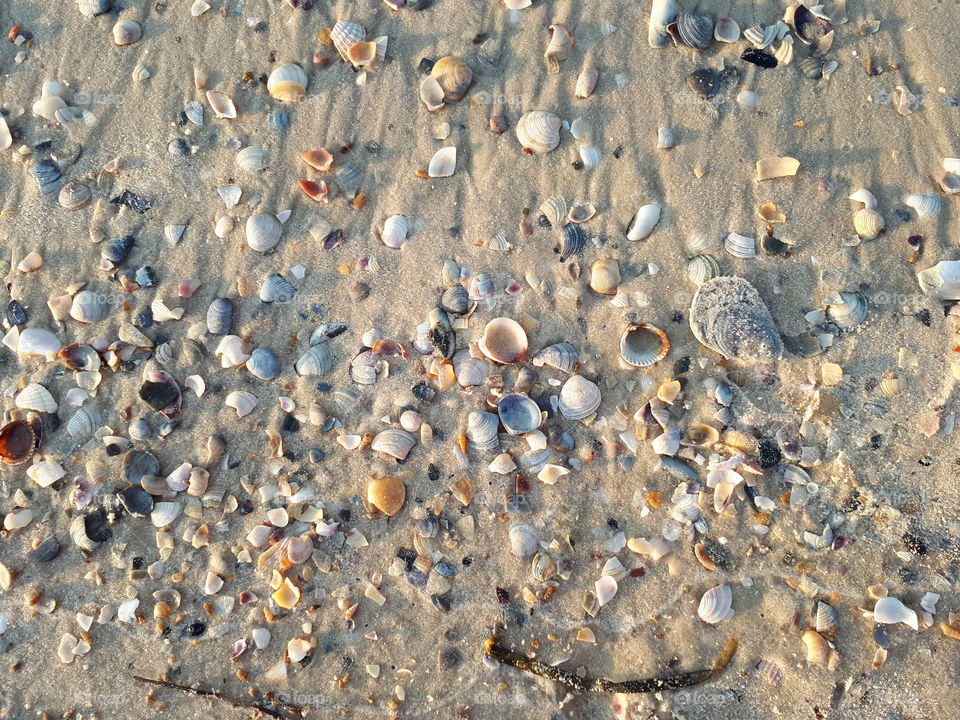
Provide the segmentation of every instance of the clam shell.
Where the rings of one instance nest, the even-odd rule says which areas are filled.
[[[372,477],[367,486],[367,499],[368,503],[390,517],[396,515],[403,507],[406,495],[406,489],[402,480],[394,476]]]
[[[251,393],[244,391],[233,391],[226,396],[225,401],[225,405],[235,410],[238,417],[243,417],[249,414],[257,406],[258,402],[257,398]]]
[[[444,105],[444,90],[439,81],[433,75],[427,75],[422,80],[419,87],[419,96],[421,100],[430,112],[435,112],[441,109]]]
[[[573,256],[582,254],[587,242],[587,233],[579,224],[570,222],[564,225],[562,231],[562,240],[560,248],[560,260],[563,262]]]
[[[65,470],[59,463],[51,461],[41,461],[32,465],[27,471],[27,476],[39,486],[43,488],[49,487],[54,483],[63,478],[65,474]]]
[[[142,26],[134,20],[119,20],[113,27],[112,32],[114,43],[119,46],[124,46],[133,44],[139,41],[142,37]]]
[[[478,346],[483,354],[495,362],[503,364],[511,364],[520,360],[526,352],[528,347],[527,336],[521,325],[511,318],[499,317],[488,322],[479,341]]]
[[[960,175],[948,172],[945,172],[938,177],[937,181],[943,192],[949,195],[952,195],[960,193]]]
[[[405,460],[410,451],[416,444],[416,438],[411,434],[405,430],[393,429],[388,429],[382,431],[375,436],[370,446],[373,451],[392,457],[399,461]]]
[[[29,171],[36,181],[41,193],[46,196],[55,193],[59,191],[64,182],[62,175],[59,168],[56,164],[49,160],[44,159],[36,162],[31,165]]]
[[[296,362],[294,368],[298,375],[309,377],[324,375],[332,369],[333,363],[333,356],[327,343],[319,343],[310,347]]]
[[[960,261],[941,261],[936,265],[917,273],[917,279],[922,291],[934,298],[941,300],[960,300]],[[23,334],[21,334],[20,346],[23,344]]]
[[[280,363],[279,359],[273,351],[268,348],[257,348],[252,352],[250,357],[246,362],[246,368],[251,374],[260,379],[268,381],[276,378],[280,373]]]
[[[831,652],[831,648],[829,642],[821,635],[816,631],[812,629],[807,629],[802,636],[802,641],[806,649],[806,658],[809,663],[814,664],[819,664],[826,661]]]
[[[598,409],[601,402],[601,393],[599,388],[596,384],[580,375],[572,375],[562,386],[559,397],[559,409],[564,418],[572,420],[579,420],[590,416]]]
[[[661,214],[661,205],[654,203],[641,206],[635,216],[627,232],[627,240],[636,241],[646,239],[652,233],[660,218]]]
[[[359,69],[368,68],[374,64],[378,58],[378,42],[360,42],[356,43],[348,49],[348,59],[355,68]]]
[[[362,171],[352,163],[343,163],[336,172],[336,182],[342,192],[348,196],[353,196],[358,192],[364,176]]]
[[[712,588],[704,593],[698,607],[698,616],[705,622],[709,624],[717,624],[726,620],[733,616],[732,603],[732,591],[729,585],[723,584]]]
[[[470,300],[466,288],[459,284],[455,284],[445,290],[440,301],[440,308],[449,313],[456,315],[462,315],[468,312],[470,305]]]
[[[72,211],[80,209],[89,204],[92,194],[89,186],[79,181],[74,180],[68,182],[60,189],[58,197],[58,203],[64,208]]]
[[[170,526],[179,514],[181,509],[180,504],[175,502],[155,502],[153,510],[150,514],[152,526],[159,528]]]
[[[79,322],[93,324],[101,321],[107,316],[109,307],[102,295],[88,290],[84,290],[77,293],[74,297],[71,305],[70,316]]]
[[[648,367],[658,362],[666,356],[670,349],[670,342],[666,333],[661,329],[649,323],[631,323],[625,328],[620,341],[620,355],[625,362],[635,367]]]
[[[547,65],[548,74],[558,74],[560,70],[559,62],[567,58],[574,44],[574,40],[573,35],[565,24],[554,23],[548,28],[551,33],[551,38],[544,55]]]
[[[865,207],[854,214],[853,222],[856,233],[861,239],[868,240],[874,239],[881,233],[885,226],[885,221],[881,214],[875,210]]]
[[[56,355],[65,362],[66,366],[70,369],[79,372],[94,372],[99,370],[101,366],[101,358],[94,348],[88,345],[76,344],[70,344],[62,348]]]
[[[593,262],[590,269],[590,275],[589,284],[592,290],[600,294],[607,295],[613,295],[617,292],[621,279],[619,267],[619,263],[614,259],[610,258],[602,258]]]
[[[427,171],[429,177],[436,178],[450,177],[454,174],[456,167],[457,149],[455,146],[440,148],[431,159]]]
[[[518,558],[523,559],[534,556],[540,546],[536,531],[532,526],[526,523],[515,523],[509,529],[508,534],[511,554]]]
[[[500,446],[498,433],[499,419],[497,415],[485,411],[478,410],[468,413],[466,435],[472,446],[482,453],[491,454],[500,451]]]
[[[753,26],[742,32],[745,39],[758,49],[764,49],[771,45],[776,39],[778,34],[778,25],[764,26]]]
[[[431,76],[436,79],[444,93],[443,101],[447,103],[453,103],[459,101],[465,94],[473,80],[473,72],[467,65],[457,58],[452,56],[448,56],[438,59],[431,70]]]
[[[829,633],[837,624],[839,620],[839,613],[833,606],[821,601],[817,603],[815,622],[815,628],[818,633]]]
[[[27,410],[32,410],[41,413],[51,414],[56,412],[58,405],[49,391],[43,386],[37,383],[31,383],[26,386],[17,394],[15,402],[16,407]]]
[[[713,256],[705,254],[700,254],[693,257],[687,262],[687,273],[688,277],[693,284],[698,287],[707,281],[721,275],[720,267],[718,262]]]
[[[472,277],[470,285],[468,296],[470,300],[477,301],[485,300],[493,295],[494,289],[492,278],[485,273],[481,273]]]
[[[468,387],[479,386],[483,384],[490,372],[490,366],[487,360],[470,356],[469,350],[464,349],[455,353],[452,360],[456,379],[461,387]]]
[[[204,122],[204,110],[202,104],[196,101],[188,101],[184,107],[184,114],[192,124],[203,127]]]
[[[909,195],[904,198],[904,203],[908,206],[915,210],[919,218],[925,218],[936,214],[941,209],[941,201],[939,197],[933,195],[920,193],[915,193]]]
[[[568,204],[562,197],[556,196],[548,199],[541,204],[539,208],[540,212],[544,215],[553,227],[561,227],[568,213]]]
[[[365,40],[366,33],[362,25],[356,22],[344,21],[340,21],[335,24],[330,33],[330,38],[341,57],[345,61],[349,61],[348,50],[354,44]]]
[[[328,172],[333,165],[334,159],[331,153],[325,148],[320,148],[315,150],[305,151],[298,153],[301,159],[313,168],[321,172]]]
[[[595,169],[599,165],[601,158],[601,153],[597,147],[590,145],[581,145],[579,149],[580,158],[584,169],[589,170]]]
[[[247,243],[250,248],[258,252],[266,252],[274,248],[279,242],[282,232],[282,225],[274,215],[263,213],[253,215],[246,220],[245,230]]]
[[[139,485],[144,477],[158,475],[160,471],[160,464],[158,459],[150,452],[143,450],[131,450],[124,454],[122,462],[122,476],[125,481],[132,486]]]
[[[497,409],[500,421],[510,435],[521,435],[539,428],[542,422],[542,417],[540,409],[536,402],[526,395],[517,393],[508,393],[503,396],[497,405]]]
[[[704,13],[684,11],[677,17],[677,32],[684,44],[695,49],[704,49],[709,45],[713,33],[714,25],[712,17]]]
[[[756,257],[756,242],[754,238],[733,232],[729,232],[724,238],[724,246],[728,253],[740,259],[750,259]]]
[[[406,241],[409,226],[406,218],[402,215],[390,215],[384,222],[383,228],[380,234],[380,238],[384,245],[391,248],[397,249],[401,248]]]
[[[285,102],[301,102],[305,96],[308,80],[306,74],[300,66],[295,64],[287,64],[274,69],[268,78],[267,89],[272,98]]]
[[[502,52],[500,39],[495,36],[491,36],[481,43],[476,52],[476,58],[481,64],[489,69],[495,70],[499,68]]]
[[[589,98],[594,93],[599,77],[599,72],[593,67],[585,67],[581,72],[576,81],[575,88],[575,96],[579,98]]]
[[[236,165],[242,169],[254,172],[262,170],[266,167],[266,155],[265,151],[262,147],[254,146],[249,146],[239,151],[235,159]]]
[[[740,39],[741,31],[739,26],[733,19],[726,17],[722,17],[717,20],[714,29],[714,37],[718,42],[729,43],[735,43]]]
[[[561,120],[556,114],[546,111],[532,111],[523,115],[517,123],[516,134],[519,141],[524,148],[535,154],[544,154],[554,149],[559,145],[560,137]]]
[[[827,308],[827,318],[841,329],[848,329],[860,324],[866,319],[868,312],[868,302],[865,296],[859,292],[840,292],[825,301]]]
[[[206,97],[215,115],[219,119],[235,119],[237,115],[236,107],[232,99],[223,93],[214,90],[206,91]]]
[[[86,17],[94,17],[109,12],[112,8],[112,0],[79,0],[79,10],[82,15]]]
[[[286,303],[291,301],[296,293],[296,288],[281,276],[277,274],[271,274],[265,279],[260,288],[258,294],[259,299],[265,303]]]
[[[532,358],[532,364],[537,367],[542,367],[545,365],[560,370],[569,374],[573,374],[578,366],[578,353],[576,349],[572,344],[565,342],[561,342],[544,348],[535,354]]]
[[[212,302],[208,308],[206,318],[206,324],[208,332],[214,335],[227,335],[231,331],[234,310],[232,302],[226,298],[217,298]]]
[[[33,355],[50,357],[57,356],[64,344],[50,331],[43,328],[27,327],[20,332],[17,348],[18,355],[27,356]]]

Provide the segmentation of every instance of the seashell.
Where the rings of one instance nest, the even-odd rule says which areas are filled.
[[[461,387],[468,387],[479,386],[483,384],[490,372],[490,367],[488,361],[482,358],[475,358],[471,357],[468,350],[464,349],[455,353],[452,360],[456,379]]]
[[[615,578],[611,576],[605,575],[595,581],[595,587],[594,592],[597,600],[597,604],[601,607],[608,603],[615,595],[618,589],[618,584]]]
[[[357,42],[348,49],[348,60],[355,68],[360,69],[370,68],[378,59],[378,42]]]
[[[173,377],[164,371],[146,372],[145,379],[138,392],[140,398],[153,409],[169,419],[173,419],[180,412],[182,399],[180,389]]]
[[[599,77],[599,72],[593,67],[585,67],[581,72],[576,81],[575,88],[575,96],[579,98],[589,98],[594,93]]]
[[[204,122],[204,110],[202,104],[196,101],[188,101],[184,107],[184,114],[188,120],[190,122],[198,126],[203,126]]]
[[[568,213],[568,204],[562,197],[556,196],[548,199],[540,205],[539,210],[548,220],[553,227],[560,227],[563,223]]]
[[[29,508],[18,508],[6,514],[3,520],[3,530],[14,530],[21,529],[28,526],[33,521],[33,511]]]
[[[874,608],[873,614],[873,618],[876,623],[883,624],[895,624],[902,623],[910,627],[915,630],[918,630],[918,616],[916,612],[902,603],[898,598],[891,596],[887,596],[878,600]]]
[[[117,498],[124,509],[133,517],[146,517],[153,511],[154,503],[152,496],[140,487],[131,486],[117,493]]]
[[[598,409],[601,402],[601,393],[599,388],[596,384],[580,375],[573,375],[562,385],[559,397],[559,409],[564,418],[572,420],[579,420],[590,416]]]
[[[568,223],[563,226],[562,235],[562,242],[560,248],[560,259],[562,263],[573,256],[582,254],[587,242],[587,234],[579,224],[573,223]]]
[[[885,221],[881,214],[875,210],[867,208],[862,208],[854,214],[853,222],[856,233],[861,239],[868,240],[874,239],[881,233],[885,226]]]
[[[840,292],[824,301],[827,306],[827,318],[844,331],[861,323],[866,319],[868,312],[868,300],[861,292]]]
[[[247,243],[250,248],[259,252],[266,252],[274,248],[279,242],[282,232],[282,225],[274,215],[263,213],[253,215],[246,220],[245,230]]]
[[[82,15],[86,17],[95,17],[108,12],[112,9],[112,0],[79,0],[79,10]]]
[[[556,114],[546,111],[532,111],[523,115],[517,123],[516,134],[519,141],[525,149],[535,154],[544,154],[554,149],[559,145],[560,137],[561,120]]]
[[[596,215],[596,207],[592,204],[572,206],[567,214],[567,218],[570,222],[579,224],[587,222]],[[587,241],[584,236],[584,243]]]
[[[440,308],[449,313],[456,315],[463,315],[468,312],[470,305],[470,300],[466,288],[459,284],[455,284],[448,288],[444,292],[440,301]]]
[[[42,435],[42,421],[34,416],[28,419],[14,419],[0,427],[0,459],[6,465],[16,465],[27,461],[33,456],[39,446]]]
[[[226,406],[232,408],[236,411],[238,417],[243,417],[249,414],[257,406],[258,402],[257,398],[251,393],[244,391],[233,391],[226,396],[225,403]]]
[[[476,58],[481,64],[489,69],[495,70],[499,68],[502,53],[500,40],[496,37],[489,37],[481,43],[476,52]]]
[[[63,184],[63,179],[59,168],[56,164],[49,160],[39,160],[31,165],[29,171],[36,181],[41,193],[46,196],[58,192]]]
[[[236,165],[242,169],[255,172],[262,170],[266,167],[266,155],[265,151],[262,147],[254,146],[249,146],[239,151],[235,159]]]
[[[656,148],[661,149],[671,149],[675,145],[673,131],[668,128],[659,128],[658,131]]]
[[[720,267],[718,262],[713,256],[705,254],[700,254],[693,257],[687,262],[687,273],[688,277],[693,284],[698,287],[705,282],[721,275]]]
[[[960,175],[948,172],[945,172],[936,179],[943,192],[949,195],[952,195],[960,193]]]
[[[862,203],[866,209],[875,210],[877,207],[877,201],[873,193],[866,189],[859,189],[847,197],[853,201]]]
[[[497,415],[485,411],[478,410],[468,413],[466,435],[472,446],[482,453],[489,454],[500,451],[500,446],[498,434],[499,419]]]
[[[581,145],[579,149],[579,153],[583,169],[590,170],[594,169],[600,164],[601,156],[599,149],[590,145]]]
[[[37,383],[31,383],[26,386],[17,394],[15,402],[16,407],[27,410],[32,410],[41,413],[51,414],[56,412],[58,405],[48,390],[43,386]]]
[[[444,90],[439,81],[433,75],[427,75],[422,80],[419,87],[419,96],[421,100],[430,112],[435,112],[441,109],[444,105]]]
[[[427,172],[429,177],[436,178],[451,177],[454,173],[456,168],[457,148],[454,146],[439,149],[434,155],[429,163]]]
[[[324,375],[332,369],[333,363],[333,356],[327,343],[318,343],[310,347],[295,363],[294,368],[298,375],[309,377]]]
[[[689,325],[698,341],[729,359],[750,362],[764,362],[782,357],[783,343],[767,307],[754,287],[747,281],[738,277],[721,276],[705,282],[695,293],[689,312]]]
[[[160,464],[158,459],[150,452],[143,450],[131,450],[124,454],[122,464],[122,476],[125,481],[132,486],[139,485],[144,477],[159,475],[160,470]]]
[[[277,274],[271,274],[265,279],[260,288],[258,294],[259,299],[265,303],[285,303],[290,302],[296,293],[296,288],[289,283],[281,276]]]
[[[717,624],[731,618],[734,613],[732,609],[732,591],[729,585],[721,584],[708,590],[702,597],[698,607],[698,615],[705,622],[709,624]]]
[[[63,347],[56,355],[63,360],[69,369],[79,372],[94,372],[99,370],[101,366],[101,360],[99,355],[94,348],[88,345],[75,344],[71,344]]]
[[[560,370],[569,374],[573,374],[576,370],[578,366],[578,353],[576,349],[572,344],[565,342],[561,342],[544,348],[535,354],[532,359],[532,364],[536,367],[542,367],[545,365]]]
[[[791,63],[794,57],[793,37],[786,36],[774,53],[774,56],[780,65],[787,65]]]
[[[839,612],[830,605],[824,602],[820,601],[817,605],[815,623],[815,628],[818,633],[828,633],[835,628],[839,620]]]
[[[620,341],[620,355],[625,362],[634,367],[650,367],[665,357],[669,351],[671,346],[667,334],[661,329],[649,323],[631,323],[625,328]]]
[[[332,167],[334,160],[333,156],[326,148],[320,148],[315,150],[299,152],[299,155],[301,159],[313,168],[321,172],[328,172]]]
[[[355,43],[364,41],[366,37],[366,33],[363,27],[359,23],[346,21],[340,21],[335,24],[330,33],[330,38],[341,57],[345,62],[349,60],[348,52],[350,47]]]
[[[613,295],[617,292],[621,279],[619,268],[619,264],[616,260],[609,258],[602,258],[593,262],[590,269],[590,277],[589,284],[592,290],[600,294],[607,295]]]
[[[679,428],[673,428],[662,433],[651,441],[651,447],[655,453],[659,455],[672,456],[676,455],[680,447],[681,434]]]
[[[390,517],[396,515],[403,507],[406,495],[406,489],[402,480],[395,476],[372,477],[367,486],[367,499],[368,503]]]
[[[403,430],[395,429],[388,429],[382,431],[375,436],[370,446],[373,451],[392,457],[400,461],[405,460],[410,451],[416,444],[416,438],[411,434]]]
[[[743,37],[757,49],[764,49],[771,45],[776,39],[778,34],[778,25],[765,26],[753,26],[743,31]]]
[[[93,324],[101,321],[107,316],[109,308],[102,295],[88,290],[83,290],[74,295],[70,311],[70,316],[79,322]]]
[[[472,70],[458,58],[451,56],[447,56],[436,61],[431,71],[431,76],[436,79],[444,93],[443,101],[447,103],[453,103],[459,101],[464,95],[472,82],[473,76]]]
[[[750,259],[756,257],[756,242],[754,238],[733,232],[729,232],[724,238],[724,248],[732,255],[740,259]]]
[[[781,669],[774,663],[766,660],[761,660],[757,666],[757,670],[769,683],[775,687],[781,687],[783,680],[783,674]]]
[[[140,24],[132,20],[119,20],[113,27],[112,32],[114,43],[119,46],[125,46],[134,44],[142,38],[142,28]]]
[[[756,180],[761,181],[783,177],[790,177],[795,176],[799,168],[799,161],[791,157],[767,157],[756,162]]]
[[[76,546],[88,552],[94,552],[100,543],[90,537],[90,533],[97,524],[102,524],[102,520],[98,520],[99,514],[92,514],[88,515],[76,515],[70,525],[69,533],[72,540]]]
[[[941,261],[936,265],[917,273],[918,282],[922,291],[932,297],[939,300],[960,300],[960,261]],[[23,345],[23,334],[21,334],[20,347]]]
[[[143,418],[139,418],[131,422],[127,429],[131,439],[140,441],[150,439],[153,433],[148,422]]]
[[[226,298],[217,298],[209,305],[206,317],[206,324],[208,332],[214,335],[228,335],[231,329],[234,309],[231,301]]]
[[[390,215],[384,222],[383,228],[380,233],[380,238],[384,245],[391,248],[397,249],[401,248],[406,241],[408,230],[408,220],[402,215]]]
[[[150,514],[151,522],[154,527],[161,528],[170,526],[179,514],[181,509],[180,504],[175,502],[155,502],[153,510]]]
[[[35,482],[40,487],[45,488],[50,486],[62,478],[66,474],[64,469],[59,463],[51,461],[41,461],[36,463],[27,469],[27,476]]]
[[[548,74],[558,74],[560,71],[560,61],[566,59],[574,45],[574,40],[573,35],[566,25],[556,23],[549,26],[548,30],[552,33],[550,41],[544,54],[547,65]]]
[[[652,0],[648,28],[648,44],[652,47],[665,47],[669,42],[670,37],[667,31],[668,26],[676,20],[677,12],[676,0]]]
[[[307,195],[312,199],[319,202],[326,202],[329,194],[329,188],[326,182],[322,180],[318,181],[306,180],[298,180],[298,185],[303,191]]]
[[[256,377],[262,380],[268,381],[276,378],[280,373],[281,368],[279,359],[273,351],[268,348],[257,348],[252,352],[250,357],[246,362],[246,367],[249,372]]]
[[[504,475],[508,475],[514,471],[517,467],[511,456],[507,453],[500,453],[488,466],[488,470],[494,473]]]
[[[509,529],[508,534],[511,554],[518,558],[523,559],[533,556],[537,551],[540,544],[535,529],[530,525],[526,523],[515,523]]]
[[[206,91],[206,97],[217,119],[235,119],[237,115],[236,107],[232,99],[223,93],[214,90]]]
[[[75,412],[66,425],[67,431],[75,440],[82,442],[93,436],[97,428],[98,424],[96,417],[89,411],[81,407]]]
[[[401,415],[399,420],[402,428],[409,433],[414,433],[418,431],[424,420],[423,416],[418,412],[411,410],[406,410]]]
[[[941,201],[939,197],[933,195],[920,193],[915,193],[909,195],[904,198],[904,203],[915,210],[919,218],[925,218],[936,214],[940,209],[941,205]]]
[[[26,327],[20,333],[16,349],[19,356],[27,356],[36,355],[51,358],[57,355],[63,346],[57,336],[50,331],[42,328]]]
[[[714,27],[714,38],[719,42],[728,43],[735,43],[740,39],[741,31],[739,25],[731,18],[724,17],[718,19]]]
[[[504,317],[500,317],[490,320],[486,325],[478,345],[482,353],[495,362],[503,364],[511,364],[517,362],[525,355],[528,345],[526,333],[516,320]]]
[[[832,649],[828,641],[815,630],[809,629],[802,634],[802,641],[806,649],[806,658],[809,663],[814,664],[819,664],[825,662],[830,654]]]
[[[67,182],[60,190],[58,197],[58,202],[60,206],[68,210],[72,211],[80,209],[89,204],[92,194],[89,186],[81,182],[75,180]]]
[[[542,417],[540,409],[536,402],[526,395],[517,393],[507,393],[501,398],[497,405],[497,410],[500,421],[510,435],[520,435],[530,432],[539,428],[542,422]]]
[[[164,227],[164,235],[168,243],[173,246],[177,244],[182,237],[187,226],[181,225],[169,225]]]
[[[707,14],[688,11],[683,11],[678,15],[676,28],[677,33],[684,44],[695,49],[705,49],[709,44],[713,33],[714,25],[712,17]]]
[[[642,206],[637,212],[627,232],[627,239],[633,241],[642,240],[648,238],[659,221],[661,214],[661,205],[654,203]]]
[[[308,80],[306,74],[300,66],[295,64],[287,64],[274,69],[268,77],[267,88],[270,96],[283,102],[301,102],[305,96]]]
[[[493,295],[494,289],[492,278],[484,272],[473,277],[471,281],[468,296],[470,300],[478,301],[488,299]]]

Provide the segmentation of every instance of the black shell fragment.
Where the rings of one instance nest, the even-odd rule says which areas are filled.
[[[753,48],[749,48],[740,56],[743,60],[764,69],[776,68],[778,62],[775,56],[766,52]]]

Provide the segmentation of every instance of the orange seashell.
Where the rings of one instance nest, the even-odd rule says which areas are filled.
[[[285,578],[278,588],[272,595],[274,602],[279,606],[286,609],[292,609],[299,602],[301,595],[301,591],[289,578]]]
[[[39,446],[42,435],[42,425],[38,418],[32,418],[28,420],[15,419],[9,422],[0,429],[0,459],[3,463],[13,465],[25,462],[31,458]]]
[[[317,201],[325,201],[329,191],[327,184],[323,181],[319,181],[299,180],[298,183],[300,187],[308,196]]]
[[[347,51],[349,61],[357,68],[363,68],[370,67],[377,60],[377,46],[376,42],[357,42],[350,46]]]
[[[400,478],[394,476],[372,477],[367,488],[367,499],[370,504],[385,514],[391,517],[397,514],[404,505],[406,493],[405,485]]]
[[[315,169],[322,172],[326,172],[331,169],[334,159],[331,153],[326,148],[320,148],[315,150],[300,152],[299,155],[306,163]]]

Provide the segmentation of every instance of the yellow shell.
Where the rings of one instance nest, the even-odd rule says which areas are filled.
[[[865,208],[858,211],[854,216],[853,221],[856,232],[860,238],[868,240],[876,238],[885,226],[884,218],[875,210]]]
[[[816,664],[823,663],[828,657],[831,651],[829,643],[824,637],[814,630],[808,629],[803,633],[802,640],[806,648],[807,656],[807,661],[812,664]]]
[[[464,95],[472,82],[473,76],[472,70],[458,58],[451,56],[440,58],[434,65],[430,74],[438,81],[444,92],[444,102],[451,103],[459,101]]]
[[[274,602],[279,606],[286,609],[292,609],[299,602],[301,595],[300,589],[294,584],[290,578],[285,578],[278,588],[272,595]]]
[[[395,476],[373,477],[368,484],[367,491],[367,499],[370,504],[385,514],[392,517],[404,506],[406,491],[403,481]]]
[[[304,71],[297,64],[289,64],[277,68],[270,74],[267,85],[268,91],[273,98],[285,102],[300,102],[305,96],[308,79]]]

